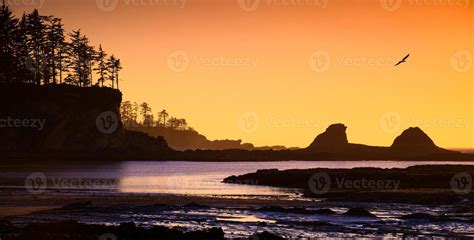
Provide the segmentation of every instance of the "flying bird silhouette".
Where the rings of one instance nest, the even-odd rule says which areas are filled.
[[[409,54],[407,55],[400,61],[396,64],[394,65],[397,66],[401,64],[406,62],[406,59],[411,55]]]

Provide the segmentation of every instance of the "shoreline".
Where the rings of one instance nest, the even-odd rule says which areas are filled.
[[[99,228],[114,229],[133,225],[134,231],[148,231],[158,228],[184,232],[206,231],[219,228],[223,230],[221,239],[252,239],[250,235],[267,231],[275,236],[288,237],[301,237],[301,235],[285,231],[291,229],[307,234],[302,237],[319,236],[327,237],[334,236],[344,237],[365,236],[381,237],[394,236],[430,236],[462,238],[470,236],[467,232],[474,227],[474,209],[468,204],[449,206],[405,204],[399,205],[390,205],[351,201],[336,202],[319,199],[312,201],[261,199],[237,199],[175,195],[171,194],[89,193],[80,193],[68,191],[58,192],[47,192],[41,196],[22,193],[16,191],[6,192],[0,189],[0,225],[13,227],[12,232],[28,235],[33,227],[35,234],[77,234],[77,229]],[[458,227],[447,232],[439,231],[419,233],[419,224],[425,224],[428,229],[434,224],[440,226],[446,223],[460,224],[466,227]],[[402,220],[403,226],[391,226],[386,216],[393,211],[399,212],[390,217]],[[246,212],[257,218],[254,220],[239,222],[239,215]],[[57,226],[64,226],[69,229],[73,226],[74,231],[58,230]],[[363,224],[360,228],[354,229],[346,224]],[[10,209],[10,214],[6,214],[5,206],[16,206],[18,207]],[[123,237],[124,232],[107,231]],[[6,236],[0,233],[1,239],[18,239]],[[245,229],[245,233],[234,233],[238,229]],[[92,239],[89,235],[78,239]],[[130,239],[140,239],[137,234]],[[434,211],[423,211],[427,207]]]

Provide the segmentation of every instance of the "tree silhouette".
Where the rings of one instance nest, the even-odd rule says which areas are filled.
[[[109,73],[110,71],[109,79],[111,82],[111,87],[114,88],[116,72],[115,74],[115,70],[116,71],[115,67],[117,59],[116,59],[114,55],[111,55],[107,61],[107,68]]]
[[[101,45],[99,45],[99,50],[98,50],[96,58],[97,62],[97,68],[94,69],[97,73],[99,77],[98,80],[98,85],[99,83],[102,88],[104,86],[104,82],[105,82],[109,74],[109,73],[106,60],[107,56],[107,54],[103,50]]]
[[[142,116],[143,120],[143,125],[147,126],[151,126],[153,122],[153,115],[149,113],[153,112],[152,111],[151,107],[145,102],[140,105],[140,112]]]
[[[65,83],[83,87],[92,86],[94,75],[99,76],[96,85],[105,86],[105,82],[110,80],[112,87],[119,86],[119,74],[122,69],[121,61],[113,55],[108,59],[101,45],[96,53],[94,46],[89,46],[89,39],[78,30],[70,32],[66,38],[64,31],[64,27],[61,19],[53,16],[42,16],[36,9],[29,13],[23,14],[20,19],[16,19],[11,9],[3,0],[0,9],[0,83],[13,83],[34,84],[38,85],[49,84]]]
[[[27,35],[28,49],[30,56],[27,60],[27,64],[30,69],[33,73],[34,82],[40,86],[42,78],[47,85],[48,80],[44,78],[44,71],[46,67],[47,63],[46,40],[46,34],[45,32],[46,26],[44,22],[45,17],[40,16],[38,10],[34,9],[32,13],[28,14],[26,20],[26,31]]]
[[[19,22],[16,37],[16,50],[15,48],[17,65],[16,66],[16,72],[15,77],[17,77],[17,83],[32,83],[33,77],[32,73],[28,67],[27,60],[30,59],[29,54],[28,40],[27,33],[27,18],[26,14],[23,14],[21,19]]]
[[[166,126],[166,119],[167,119],[169,115],[165,109],[162,110],[162,111],[158,113],[158,121],[161,120],[163,121],[162,124],[165,128]]]
[[[89,79],[89,84],[92,85],[93,83],[93,67],[94,63],[96,60],[96,56],[97,52],[95,50],[93,46],[86,45],[86,63],[88,66],[88,71],[87,71],[89,75],[88,77]]]
[[[174,130],[187,131],[195,131],[189,127],[186,119],[182,118],[170,117],[170,114],[164,109],[157,113],[157,121],[155,122],[153,121],[152,108],[148,103],[145,102],[139,105],[136,102],[124,101],[120,107],[122,115],[122,119],[124,123],[128,121],[139,126],[143,126],[148,127],[153,126],[158,127],[169,128]],[[140,109],[140,114],[143,120],[140,125],[136,120],[137,110]],[[130,124],[126,125],[128,124],[125,125],[130,126]]]
[[[131,126],[134,124],[133,115],[133,107],[131,102],[130,101],[126,101],[122,103],[120,107],[120,112],[122,121],[125,126]]]
[[[13,13],[9,7],[4,3],[0,9],[0,70],[0,81],[5,83],[14,81],[15,72],[15,68],[12,66],[17,66],[15,55],[15,44],[17,39],[16,36],[18,21],[14,18]]]
[[[50,56],[49,54],[50,66],[51,74],[53,83],[58,83],[56,78],[59,70],[60,82],[62,82],[62,61],[65,44],[64,30],[61,21],[61,19],[52,17],[49,19],[49,23],[47,27],[47,43],[48,41]]]
[[[68,45],[68,52],[67,65],[69,74],[67,78],[66,77],[66,82],[70,83],[74,85],[83,87],[91,85],[91,81],[90,77],[91,71],[92,52],[93,50],[89,45],[89,41],[86,36],[82,35],[80,30],[76,30],[69,34],[71,41]]]
[[[116,84],[118,90],[119,88],[119,72],[122,68],[121,64],[120,59],[118,59],[113,55],[107,60],[107,64],[108,70],[111,74],[110,73],[109,79],[112,83],[112,88],[114,88],[114,84]]]
[[[119,73],[122,69],[122,65],[121,64],[120,59],[118,59],[114,62],[115,76],[117,87],[118,90],[119,88]]]

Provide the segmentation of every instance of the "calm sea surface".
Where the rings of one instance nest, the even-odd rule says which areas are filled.
[[[175,161],[163,162],[141,161],[128,161],[124,162],[112,163],[48,164],[24,165],[12,164],[0,166],[0,187],[23,187],[29,184],[34,184],[38,178],[47,178],[47,189],[74,189],[88,191],[110,189],[120,192],[139,193],[170,193],[174,194],[244,196],[287,195],[294,195],[295,192],[284,189],[250,185],[225,184],[221,181],[228,176],[254,172],[259,169],[281,169],[336,168],[370,167],[391,168],[404,168],[409,166],[429,164],[467,164],[474,165],[474,163],[462,162],[450,162],[444,163],[440,162],[380,161],[320,161],[314,162],[300,161],[278,162],[193,162]]]

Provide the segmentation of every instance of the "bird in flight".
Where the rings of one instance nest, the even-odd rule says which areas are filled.
[[[409,54],[407,55],[400,61],[396,64],[394,65],[397,66],[401,64],[406,62],[406,59],[411,55]]]

